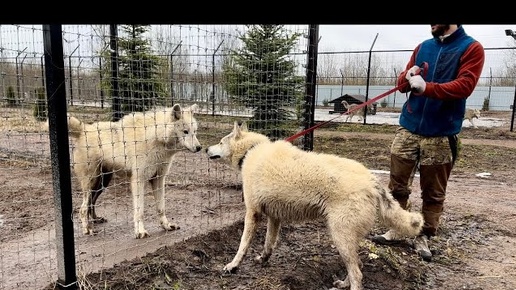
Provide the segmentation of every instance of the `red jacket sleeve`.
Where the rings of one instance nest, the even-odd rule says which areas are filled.
[[[405,93],[410,91],[410,85],[408,84],[408,80],[405,78],[407,71],[415,65],[415,59],[421,45],[420,43],[413,51],[413,52],[408,62],[404,71],[402,71],[398,77],[397,84],[397,86],[401,86],[399,90],[401,93]]]
[[[457,77],[455,80],[445,83],[438,83],[426,82],[426,88],[423,94],[426,96],[444,100],[448,99],[461,99],[469,97],[476,87],[482,71],[485,59],[485,54],[483,46],[477,41],[476,41],[467,49],[461,58]]]

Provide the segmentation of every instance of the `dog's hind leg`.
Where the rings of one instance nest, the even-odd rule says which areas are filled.
[[[97,182],[87,176],[78,176],[82,191],[83,198],[81,206],[79,212],[82,225],[82,232],[86,235],[90,234],[94,234],[93,228],[92,224],[90,220],[90,206],[92,203],[92,197],[91,184]]]
[[[260,214],[252,210],[247,209],[244,222],[244,230],[241,239],[238,251],[233,260],[224,267],[223,271],[228,272],[234,272],[238,267],[242,260],[246,254],[253,238],[256,232],[258,222],[262,216]]]
[[[476,118],[472,118],[468,120],[470,120],[470,122],[474,128],[478,128],[474,121],[475,119]]]
[[[337,249],[346,267],[347,275],[344,280],[336,280],[333,284],[333,286],[339,289],[350,287],[350,290],[362,290],[362,274],[361,270],[362,264],[358,254],[360,237],[359,239],[359,234],[360,229],[356,227],[361,227],[364,225],[354,224],[344,224],[341,222],[336,222],[335,220],[328,222],[330,234]]]
[[[165,176],[158,173],[155,177],[150,180],[151,185],[153,194],[155,201],[157,213],[158,213],[161,226],[166,230],[175,230],[180,229],[179,225],[174,223],[170,223],[167,218],[165,212]]]
[[[263,252],[255,258],[255,261],[264,265],[268,262],[273,250],[275,249],[279,237],[280,227],[280,220],[274,218],[268,217],[267,231],[266,234]]]
[[[143,238],[149,236],[148,232],[145,230],[143,220],[144,211],[145,183],[139,177],[142,173],[135,169],[131,176],[131,189],[133,201],[133,211],[134,231],[136,239]]]
[[[96,202],[98,198],[103,191],[109,184],[112,178],[113,174],[112,172],[108,172],[102,167],[102,172],[99,178],[97,178],[92,189],[91,194],[92,195],[91,199],[91,203],[88,208],[88,213],[94,223],[103,223],[107,221],[105,218],[96,215]]]

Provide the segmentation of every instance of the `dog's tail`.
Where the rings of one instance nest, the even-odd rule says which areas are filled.
[[[344,107],[346,109],[350,108],[349,107],[349,103],[345,100],[342,100],[341,103]]]
[[[422,214],[418,212],[411,212],[402,208],[400,205],[382,185],[378,184],[376,186],[379,194],[378,196],[378,200],[380,216],[383,225],[391,229],[395,230],[398,235],[410,237],[420,235],[424,222]]]
[[[85,124],[81,121],[75,117],[71,116],[72,115],[67,114],[68,118],[68,128],[69,136],[76,138],[79,138],[81,134],[85,131]],[[43,130],[49,130],[49,122],[48,117],[47,119],[41,126]]]
[[[85,124],[77,118],[70,115],[68,115],[68,128],[69,136],[76,138],[79,138],[81,134],[85,131]]]

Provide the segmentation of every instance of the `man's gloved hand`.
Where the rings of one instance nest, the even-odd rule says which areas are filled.
[[[424,79],[423,79],[421,75],[414,75],[409,79],[409,83],[412,89],[412,92],[419,94],[421,94],[425,91],[426,87],[426,83]]]
[[[408,80],[410,80],[411,77],[415,75],[418,75],[420,71],[420,67],[416,65],[412,67],[408,70],[407,71],[405,77]]]

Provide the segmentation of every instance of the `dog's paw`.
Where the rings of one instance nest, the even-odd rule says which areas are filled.
[[[266,266],[268,263],[268,259],[269,261],[268,257],[266,257],[262,255],[257,255],[254,259],[255,262],[263,266]]]
[[[146,230],[142,230],[144,231],[137,232],[135,233],[136,239],[140,239],[145,238],[150,236]]]
[[[93,219],[92,218],[92,222],[95,224],[99,224],[107,222],[107,219],[106,219],[102,217],[97,217]]]
[[[87,226],[89,227],[83,228],[83,234],[86,235],[94,235],[96,234],[92,226],[91,225]]]
[[[343,289],[351,286],[350,285],[349,277],[345,277],[347,278],[343,281],[338,279],[333,282],[333,286],[336,288],[330,288],[333,289]]]
[[[231,263],[227,264],[223,269],[224,274],[225,273],[229,273],[233,274],[237,272],[238,268],[238,266],[236,266]]]
[[[180,229],[180,226],[174,223],[164,223],[166,224],[162,224],[162,226],[165,230],[169,231],[178,230]]]

